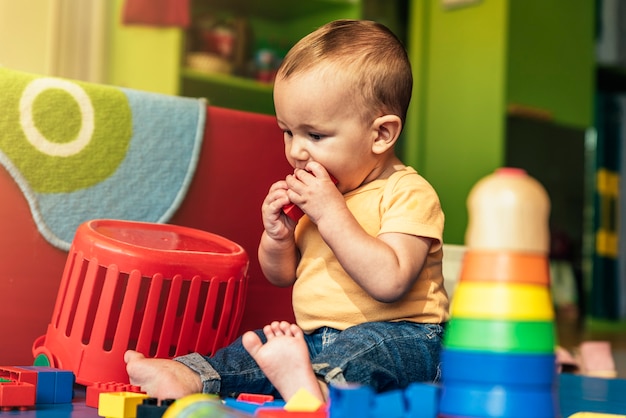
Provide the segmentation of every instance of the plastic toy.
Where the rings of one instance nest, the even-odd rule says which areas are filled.
[[[318,399],[314,397],[311,393],[306,390],[301,388],[291,397],[284,407],[285,410],[291,412],[315,412],[319,410],[324,407],[324,403]]]
[[[299,219],[303,216],[304,216],[304,212],[296,205],[293,203],[289,203],[283,207],[283,213],[293,220],[294,222],[298,222]],[[337,179],[331,175],[330,176],[330,177],[334,184],[335,184],[339,183]]]
[[[37,385],[37,371],[29,370],[24,368],[11,366],[0,366],[0,377],[5,379],[25,383],[29,383],[33,385]]]
[[[304,217],[304,212],[297,205],[293,203],[290,203],[286,205],[282,209],[285,214],[286,215],[294,221],[297,222],[303,215]]]
[[[430,418],[438,418],[440,390],[438,385],[422,383],[415,383],[403,390],[392,391],[376,394],[369,387],[356,385],[336,386],[330,386],[329,417],[334,418],[350,418],[354,417],[367,418],[376,418],[380,417],[391,418],[407,418],[411,417]]]
[[[462,286],[458,287],[455,293],[455,302],[451,309],[451,315],[466,318],[501,319],[523,321],[554,321],[554,314],[550,292],[548,287],[528,284],[474,281],[465,281]]]
[[[317,411],[308,412],[302,411],[288,411],[282,408],[260,408],[255,412],[254,417],[259,418],[327,418],[328,414],[326,410],[322,409]]]
[[[18,409],[22,410],[27,409],[35,404],[36,400],[37,372],[32,371],[16,367],[6,366],[0,367],[0,409],[5,411],[13,409]]]
[[[155,398],[147,398],[143,399],[142,403],[137,406],[136,417],[139,418],[161,418],[165,411],[176,401],[173,399],[165,399],[160,401]]]
[[[63,370],[42,366],[19,366],[19,368],[31,371],[36,372],[37,376],[36,391],[36,404],[51,404],[68,403],[72,402],[74,391],[74,384],[75,378],[73,373],[68,370]]]
[[[141,404],[148,396],[145,394],[129,392],[111,392],[109,393],[101,393],[100,396],[98,410],[98,415],[107,418],[135,418],[137,415],[137,406]]]
[[[100,394],[103,393],[122,392],[143,393],[140,387],[129,384],[119,383],[115,382],[111,382],[105,383],[98,382],[91,385],[86,388],[86,405],[94,408],[98,408],[99,404]]]
[[[222,401],[225,406],[253,415],[261,409],[279,409],[283,410],[285,403],[283,400],[274,400],[273,396],[248,394],[240,394],[237,399],[227,398]]]
[[[237,418],[250,417],[250,415],[223,405],[217,396],[205,394],[192,394],[177,400],[165,411],[162,418],[206,417],[227,418]]]
[[[274,400],[274,397],[270,395],[252,394],[246,393],[242,393],[237,396],[237,401],[247,402],[257,404],[263,404],[275,401]]]
[[[248,255],[241,246],[223,237],[203,231],[179,226],[114,220],[92,220],[79,226],[69,252],[51,321],[45,336],[38,338],[32,347],[36,363],[72,370],[78,383],[88,386],[96,382],[108,381],[129,383],[122,355],[128,349],[136,349],[148,357],[168,358],[193,352],[212,353],[231,342],[236,335],[243,312],[243,301],[247,284]]]
[[[0,378],[0,410],[7,411],[13,409],[25,410],[34,405],[36,398],[36,386],[31,383],[17,381],[5,378]]]
[[[548,250],[549,246],[548,218],[550,206],[548,196],[542,186],[522,170],[504,168],[480,180],[471,191],[468,198],[469,220],[466,236],[467,250],[451,307],[451,318],[445,334],[442,358],[442,388],[439,413],[444,416],[467,416],[497,418],[510,418],[524,416],[555,418],[559,416],[556,398],[556,383],[554,313],[549,288]]]

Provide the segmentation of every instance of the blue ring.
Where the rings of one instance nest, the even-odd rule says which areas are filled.
[[[557,407],[556,390],[529,390],[525,387],[518,386],[467,384],[443,384],[440,408],[440,414],[447,416],[476,417],[485,418],[556,418],[558,414]]]
[[[554,354],[527,354],[480,351],[444,348],[441,354],[443,382],[465,382],[520,385],[552,385],[557,379],[556,359]]]

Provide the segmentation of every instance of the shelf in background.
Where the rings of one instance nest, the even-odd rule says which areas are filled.
[[[272,84],[259,82],[253,79],[224,74],[204,72],[185,67],[181,71],[181,95],[189,97],[205,97],[211,105],[273,115],[274,113],[272,93],[273,88]]]
[[[273,86],[272,84],[260,82],[250,78],[236,76],[234,75],[218,73],[211,73],[186,67],[182,69],[182,76],[186,78],[194,79],[211,83],[220,83],[233,88],[243,88],[271,94]]]

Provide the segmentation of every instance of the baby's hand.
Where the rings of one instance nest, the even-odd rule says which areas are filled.
[[[283,240],[291,237],[295,228],[296,222],[287,216],[283,211],[283,207],[291,203],[287,194],[287,185],[285,180],[281,180],[272,185],[262,205],[262,216],[264,228],[268,236],[275,240]]]
[[[191,394],[202,392],[202,383],[199,375],[185,365],[177,361],[165,359],[146,358],[143,354],[129,349],[124,355],[124,359],[131,384],[139,387],[151,397],[159,399],[178,399]]]
[[[315,224],[323,213],[327,213],[329,208],[328,204],[331,200],[335,201],[339,200],[345,206],[345,202],[341,194],[337,189],[338,181],[318,163],[311,162],[303,169],[296,168],[293,175],[287,176],[286,181],[288,187],[287,194],[291,204],[296,205],[294,209],[289,205],[282,210],[296,222],[305,212]],[[332,183],[336,186],[332,188]]]
[[[282,209],[285,214],[295,222],[297,223],[300,218],[305,215],[301,208],[295,204],[290,202],[289,204],[285,205]],[[338,181],[331,175],[329,175],[334,184],[336,185]]]

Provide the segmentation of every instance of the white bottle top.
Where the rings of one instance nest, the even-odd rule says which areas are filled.
[[[550,200],[544,187],[535,179],[527,174],[525,170],[514,168],[501,168],[477,182],[470,192],[467,202],[469,219],[465,237],[465,243],[469,250],[498,250],[549,253],[550,244],[549,225]]]

